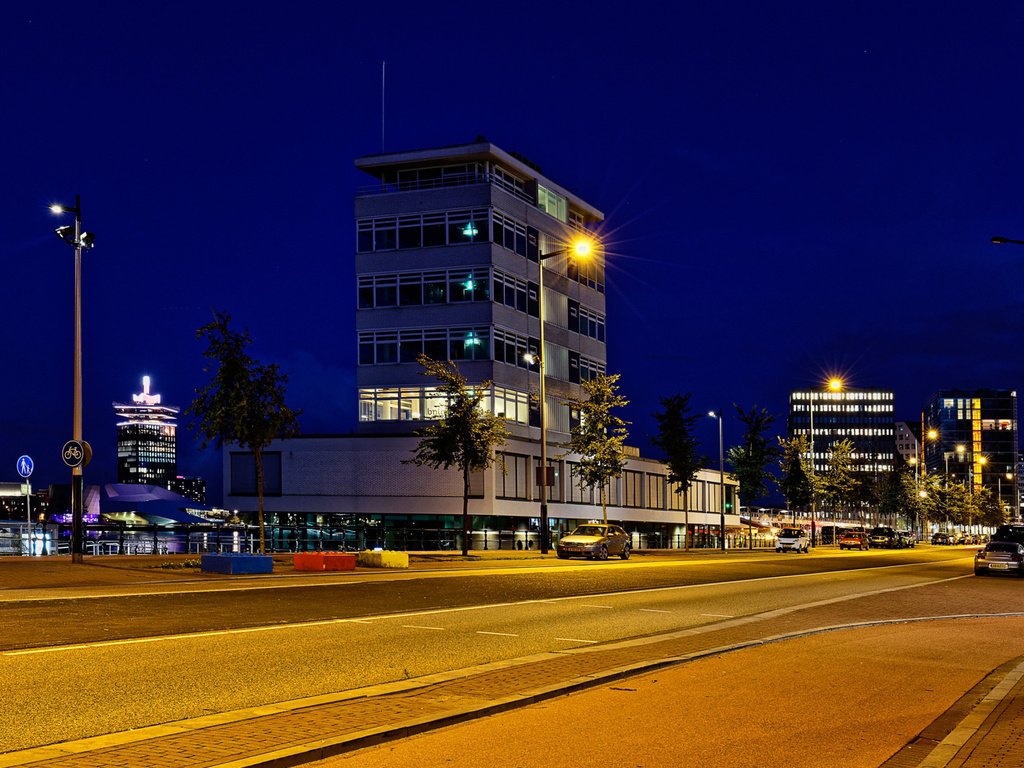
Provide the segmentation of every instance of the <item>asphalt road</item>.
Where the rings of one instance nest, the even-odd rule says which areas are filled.
[[[773,552],[734,553],[726,557],[703,556],[695,560],[681,561],[636,557],[628,562],[544,561],[528,567],[435,570],[401,573],[364,573],[336,576],[320,575],[273,581],[164,583],[81,590],[67,600],[68,590],[54,590],[41,599],[39,592],[7,592],[0,599],[0,650],[129,638],[368,616],[380,614],[504,603],[507,599],[538,600],[578,595],[774,577],[821,571],[845,571],[889,564],[957,560],[964,562],[970,550],[923,548],[912,550],[837,553],[833,550],[820,550],[818,555],[779,555]]]
[[[970,571],[969,552],[920,550],[909,552],[810,557],[788,556],[678,562],[578,563],[539,568],[373,575],[317,586],[276,582],[233,591],[199,589],[185,584],[167,594],[5,602],[0,607],[3,635],[0,676],[6,682],[0,702],[0,752],[9,750],[425,675],[538,653],[686,629],[697,630],[725,621],[804,606],[818,608],[828,623],[962,612],[963,601],[956,589]],[[1004,612],[1008,584],[972,592],[971,611]]]

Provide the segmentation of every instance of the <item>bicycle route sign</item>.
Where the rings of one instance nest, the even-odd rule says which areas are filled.
[[[64,463],[68,466],[73,468],[82,466],[85,461],[86,453],[85,447],[83,441],[73,440],[69,440],[64,445],[62,449],[62,456]]]

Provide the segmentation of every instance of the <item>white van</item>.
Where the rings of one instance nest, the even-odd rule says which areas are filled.
[[[797,527],[785,527],[779,534],[776,541],[776,552],[791,551],[809,553],[809,536],[805,529]]]

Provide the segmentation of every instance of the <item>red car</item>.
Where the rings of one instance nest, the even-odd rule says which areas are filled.
[[[853,549],[868,550],[870,547],[868,538],[866,533],[862,531],[850,531],[842,534],[839,539],[839,546],[841,550],[846,549]]]

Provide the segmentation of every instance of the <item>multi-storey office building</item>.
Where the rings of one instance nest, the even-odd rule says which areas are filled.
[[[833,390],[804,390],[791,392],[788,422],[789,436],[803,435],[808,437],[813,448],[813,462],[816,473],[828,471],[833,444],[847,438],[854,444],[853,462],[856,473],[873,474],[894,470],[896,457],[894,411],[894,393],[886,390],[841,388]]]
[[[356,198],[358,311],[358,384],[360,432],[395,432],[396,423],[431,419],[444,407],[433,387],[424,384],[417,356],[455,360],[470,381],[493,381],[489,407],[509,419],[513,433],[525,437],[539,421],[536,397],[540,375],[527,356],[539,352],[539,270],[544,267],[546,407],[548,429],[559,442],[569,430],[571,415],[563,400],[580,392],[579,381],[606,371],[604,270],[599,246],[585,262],[564,254],[545,259],[582,236],[598,244],[592,228],[604,219],[600,211],[544,176],[533,165],[486,142],[463,146],[362,157],[355,164],[378,182],[360,191]]]
[[[113,403],[117,418],[118,450],[118,482],[150,484],[167,488],[177,475],[176,454],[176,421],[179,407],[161,404],[161,394],[150,394],[150,377],[144,376],[142,381],[143,391],[138,394],[132,394],[132,403]]]
[[[416,361],[419,355],[456,362],[471,383],[493,381],[485,406],[507,419],[511,438],[502,450],[506,471],[496,468],[472,477],[470,510],[475,520],[474,547],[487,532],[515,530],[520,542],[537,543],[539,489],[535,482],[540,464],[539,371],[525,356],[541,352],[545,370],[548,461],[556,479],[548,494],[552,530],[567,530],[577,521],[601,518],[599,494],[580,489],[574,474],[578,457],[561,455],[573,418],[563,399],[581,393],[581,382],[606,371],[606,320],[603,257],[595,227],[604,219],[600,211],[541,173],[534,165],[483,140],[473,144],[362,157],[355,164],[375,181],[355,195],[356,249],[358,436],[300,438],[273,443],[264,453],[266,508],[272,522],[301,528],[356,525],[402,528],[458,528],[462,483],[457,474],[404,464],[418,442],[411,432],[443,414],[444,404]],[[725,495],[717,472],[702,470],[688,494],[676,494],[661,463],[635,455],[610,490],[608,518],[629,523],[633,532],[666,544],[717,530],[724,503],[727,525],[740,530],[734,480],[725,477]],[[255,476],[251,454],[231,447],[224,454],[225,506],[244,512],[254,509]],[[567,246],[581,235],[594,241],[596,256],[581,262],[566,255]],[[541,301],[545,318],[544,349],[540,350]]]
[[[920,436],[921,422],[896,421],[895,426],[895,446],[897,452],[908,465],[913,465],[920,460]]]
[[[942,474],[951,482],[967,483],[976,488],[984,486],[1000,496],[1010,509],[1019,509],[1018,490],[1018,431],[1016,390],[978,390],[942,390],[931,396],[925,406],[923,430],[926,436],[934,429],[935,439],[924,439],[925,462],[929,472]]]

